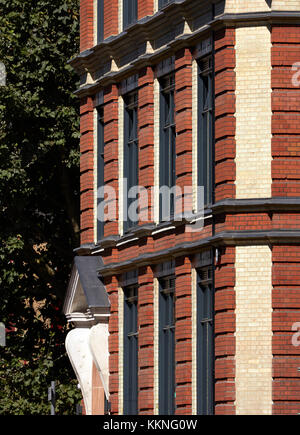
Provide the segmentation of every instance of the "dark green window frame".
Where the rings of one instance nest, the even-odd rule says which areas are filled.
[[[213,201],[213,140],[214,112],[213,69],[213,55],[206,56],[198,61],[198,186],[204,186],[204,206],[211,205]]]
[[[124,415],[138,415],[138,284],[132,284],[134,285],[127,286],[123,288],[124,292],[124,369],[123,376],[124,382],[123,387],[124,391],[123,400],[124,405],[123,410]]]
[[[138,1],[136,0],[123,0],[123,28],[126,29],[129,25],[134,24],[137,20],[137,13]]]
[[[128,198],[129,189],[134,186],[138,186],[139,159],[138,142],[138,91],[134,91],[124,95],[124,174],[123,178],[127,180],[127,191],[124,191],[124,198],[128,199],[124,203],[124,215],[123,228],[125,232],[137,225],[138,221],[129,219],[128,210],[132,202],[136,201],[138,198]]]
[[[159,9],[160,9],[167,5],[168,4],[172,3],[175,1],[173,0],[159,0],[159,4],[158,5]]]
[[[206,266],[197,269],[197,415],[214,415],[214,297],[213,274],[213,266]]]
[[[99,43],[103,41],[104,37],[104,0],[97,0],[97,43]]]
[[[104,207],[100,207],[99,205],[104,199],[104,191],[100,197],[99,193],[99,188],[102,188],[104,185],[104,145],[104,112],[103,107],[99,106],[97,109],[97,241],[103,238],[104,234]]]
[[[170,275],[159,279],[159,414],[164,415],[173,415],[175,411],[175,356],[175,275]]]
[[[175,187],[176,183],[176,136],[175,113],[175,74],[172,73],[165,76],[160,79],[160,153],[159,151],[160,158],[159,165],[160,171],[159,175],[160,179],[159,183],[160,187],[165,186],[170,188]],[[174,209],[175,205],[174,194],[172,193],[169,197],[169,202],[167,205],[160,194],[160,221],[170,221],[174,216]],[[163,214],[163,200],[164,202],[164,207],[167,212]]]

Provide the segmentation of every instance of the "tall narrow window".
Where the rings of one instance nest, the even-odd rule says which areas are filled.
[[[138,333],[137,312],[138,290],[138,286],[135,284],[124,288],[124,415],[136,415],[138,412]]]
[[[160,182],[160,187],[165,186],[170,189],[176,186],[176,168],[175,163],[176,159],[175,138],[176,134],[175,127],[175,109],[174,98],[175,78],[173,73],[161,79],[160,102]],[[160,221],[171,220],[174,215],[174,193],[169,190],[168,198],[164,192],[160,194]]]
[[[99,43],[103,41],[104,37],[104,0],[97,0],[97,43]]]
[[[136,23],[137,19],[137,0],[123,0],[123,26],[125,30],[130,24]]]
[[[159,0],[159,9],[168,4],[174,2],[174,0]]]
[[[159,299],[159,414],[172,415],[175,413],[175,332],[175,276],[168,276],[159,279],[159,286],[160,290]]]
[[[136,91],[125,95],[124,100],[125,104],[124,123],[124,179],[126,180],[127,188],[124,192],[124,232],[136,225],[138,221],[136,211],[133,202],[137,200],[137,194],[135,194],[133,187],[138,185],[138,125],[137,115],[138,95]],[[130,209],[131,204],[132,205],[131,212]],[[128,201],[125,201],[126,197]]]
[[[104,237],[104,207],[101,207],[100,204],[104,199],[104,193],[103,189],[104,183],[104,120],[103,107],[98,107],[97,110],[97,241]]]
[[[214,335],[214,296],[212,280],[212,267],[208,266],[197,269],[197,365],[197,413],[200,415],[212,415],[214,412],[214,343],[213,339]]]
[[[198,138],[198,186],[204,186],[204,205],[211,204],[213,191],[212,193],[213,153],[213,90],[212,67],[212,55],[199,61],[198,100],[199,117]]]

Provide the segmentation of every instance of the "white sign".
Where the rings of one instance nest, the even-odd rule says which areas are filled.
[[[6,329],[4,323],[0,322],[0,346],[6,346]]]
[[[0,86],[5,86],[6,84],[6,70],[5,66],[1,61],[0,64]]]

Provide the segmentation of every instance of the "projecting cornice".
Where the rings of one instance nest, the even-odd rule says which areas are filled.
[[[175,0],[153,15],[145,17],[135,23],[118,35],[111,36],[92,48],[81,53],[69,62],[82,78],[82,86],[75,92],[82,96],[92,94],[98,88],[120,80],[125,76],[139,69],[145,65],[150,65],[157,62],[166,55],[166,51],[175,50],[190,44],[192,39],[197,37],[199,31],[204,32],[210,30],[210,24],[218,16],[224,13],[225,0],[216,3],[212,0],[202,0],[200,4],[192,0]]]
[[[274,228],[275,229],[249,230],[244,231],[232,230],[234,231],[226,230],[201,239],[178,244],[170,248],[140,255],[127,261],[104,265],[98,268],[98,272],[102,275],[109,275],[115,272],[130,269],[133,264],[138,267],[152,263],[160,262],[170,257],[174,257],[186,254],[191,255],[202,249],[207,247],[240,246],[252,244],[262,245],[285,244],[300,244],[300,230],[296,229],[283,230]],[[223,216],[227,214],[236,215],[244,213],[267,213],[271,214],[275,213],[280,214],[300,212],[300,198],[296,197],[292,198],[279,198],[243,199],[226,199],[218,202],[205,211],[203,218],[208,224],[212,224],[214,217]],[[137,247],[140,239],[144,237],[151,237],[160,233],[162,236],[175,231],[178,227],[190,224],[187,220],[178,221],[164,222],[158,225],[154,224],[148,224],[134,228],[130,232],[125,235],[121,236],[116,235],[102,239],[96,244],[83,245],[75,250],[79,255],[95,255],[104,250],[123,247],[127,244],[135,244]]]
[[[211,31],[226,26],[232,27],[250,25],[255,22],[257,24],[294,22],[299,23],[300,11],[274,11],[239,13],[225,13],[225,1],[215,3],[210,0],[201,1],[201,6],[193,0],[176,0],[152,16],[148,16],[143,18],[118,35],[111,36],[92,48],[81,53],[69,62],[81,77],[81,86],[75,93],[82,97],[94,94],[99,89],[110,84],[118,82],[127,76],[135,73],[144,66],[157,64],[163,58],[170,55],[180,48],[197,44],[199,37],[203,37]]]
[[[192,255],[196,253],[201,249],[211,247],[218,248],[226,246],[268,245],[283,244],[300,244],[300,230],[278,230],[276,231],[226,231],[210,237],[200,240],[194,242],[179,244],[171,248],[163,250],[140,255],[127,261],[116,263],[111,263],[98,269],[98,272],[103,276],[108,276],[116,273],[120,273],[132,269],[133,265],[136,268],[151,264],[159,263],[171,258],[175,258],[179,256],[188,255]]]
[[[213,215],[229,212],[230,213],[255,212],[272,212],[281,211],[287,212],[292,211],[296,211],[300,212],[300,198],[286,197],[278,197],[276,198],[246,199],[225,199],[214,204],[211,207]]]
[[[205,210],[203,215],[204,219],[209,219],[213,216],[217,216],[227,213],[233,214],[244,213],[261,213],[265,212],[270,213],[277,213],[300,212],[300,197],[278,197],[276,198],[242,199],[225,199],[217,202],[208,209]],[[88,255],[97,254],[108,248],[112,248],[128,244],[141,238],[150,236],[154,233],[159,233],[167,232],[184,225],[190,224],[189,220],[182,219],[177,221],[164,222],[157,224],[151,223],[135,227],[123,236],[115,235],[108,236],[102,239],[96,244],[92,243],[83,245],[73,251],[78,255]]]

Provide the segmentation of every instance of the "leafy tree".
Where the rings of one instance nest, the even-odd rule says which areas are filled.
[[[78,204],[79,126],[77,97],[72,94],[78,85],[76,76],[67,62],[78,52],[79,18],[79,0],[0,0],[0,59],[6,67],[7,75],[6,86],[0,86],[0,300],[0,319],[9,328],[6,348],[0,348],[0,414],[49,414],[49,404],[47,400],[47,388],[52,380],[57,380],[57,413],[62,414],[73,413],[80,396],[71,366],[65,352],[64,343],[67,327],[61,310],[73,256],[71,251],[79,244]]]

